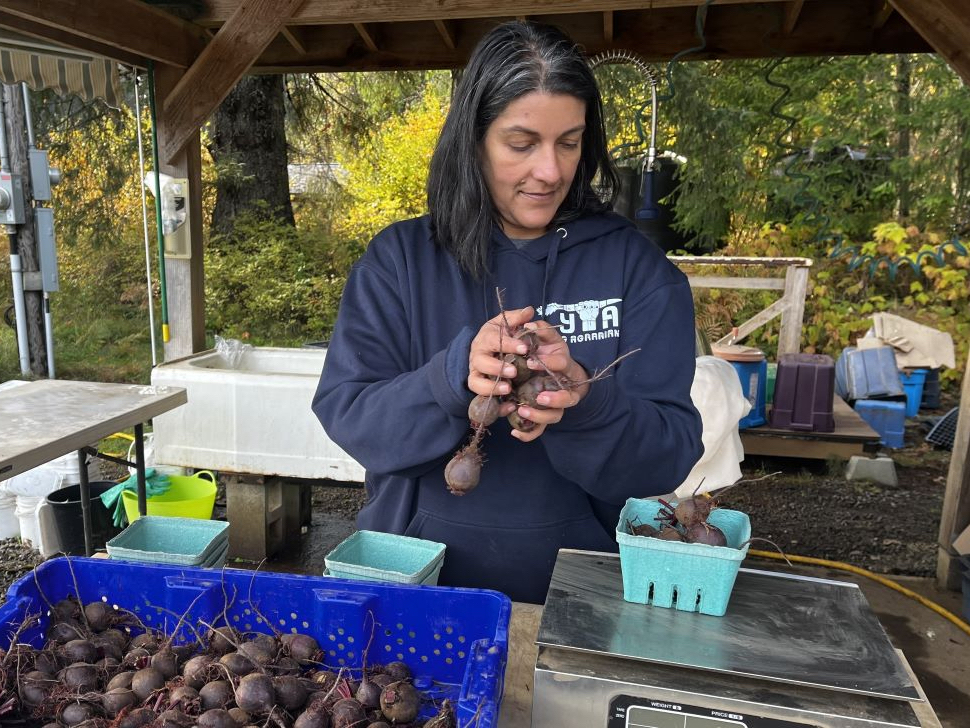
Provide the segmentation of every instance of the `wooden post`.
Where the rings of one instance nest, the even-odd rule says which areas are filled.
[[[961,586],[961,575],[959,569],[959,558],[952,548],[952,542],[970,523],[970,356],[968,360],[964,375],[956,430],[949,468],[940,526],[938,548],[937,581],[941,587],[953,590],[959,590]]]
[[[162,160],[160,171],[173,177],[187,179],[189,191],[189,226],[191,258],[186,259],[164,258],[167,289],[168,318],[170,325],[170,341],[164,344],[164,361],[170,361],[203,350],[205,346],[202,210],[201,147],[199,133],[197,129],[194,137],[179,151],[169,164]],[[162,65],[156,65],[156,97],[161,99],[166,97],[182,77],[184,70]],[[158,144],[164,150],[170,131],[170,121],[166,118],[163,108],[158,108]]]
[[[801,336],[808,280],[808,268],[801,266],[790,266],[786,271],[784,295],[783,297],[787,304],[781,316],[781,324],[777,352],[779,356],[788,353],[799,353],[801,349]]]

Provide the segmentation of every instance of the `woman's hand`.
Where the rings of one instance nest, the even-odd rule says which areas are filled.
[[[520,417],[535,422],[537,426],[528,432],[512,429],[512,435],[524,442],[529,442],[539,437],[548,425],[557,423],[562,419],[565,409],[577,405],[589,391],[589,375],[583,367],[571,358],[567,344],[556,328],[543,321],[525,323],[525,328],[534,332],[540,343],[527,365],[538,375],[553,373],[572,382],[583,382],[578,387],[563,390],[542,392],[536,397],[537,402],[542,408],[519,405],[517,411]]]
[[[528,354],[528,345],[520,338],[514,338],[506,334],[506,325],[514,330],[521,327],[534,332],[539,344],[528,360],[528,367],[538,374],[554,373],[575,382],[584,382],[589,378],[587,372],[571,358],[567,345],[557,330],[544,321],[532,322],[535,311],[532,307],[502,313],[485,323],[470,345],[468,387],[473,393],[485,396],[505,396],[513,391],[509,380],[517,374],[515,367],[499,358],[499,354]],[[585,383],[573,389],[545,392],[538,396],[537,403],[544,408],[519,406],[512,402],[503,402],[500,408],[500,416],[505,417],[517,409],[520,416],[535,423],[535,427],[528,431],[513,429],[511,435],[524,442],[535,440],[544,432],[546,426],[560,421],[567,407],[575,406],[588,392],[589,384]]]

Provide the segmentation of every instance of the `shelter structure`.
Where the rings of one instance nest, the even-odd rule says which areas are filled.
[[[970,17],[963,0],[499,0],[106,0],[0,0],[0,32],[31,38],[48,47],[71,49],[142,69],[154,63],[161,172],[189,180],[190,257],[165,259],[171,340],[164,345],[168,361],[204,348],[200,128],[238,81],[246,73],[319,72],[406,69],[461,68],[479,38],[497,22],[516,17],[559,24],[592,54],[614,49],[628,50],[649,60],[666,61],[683,50],[697,47],[697,29],[703,28],[705,44],[689,56],[694,59],[916,52],[938,52],[970,84]],[[953,589],[960,583],[951,541],[970,521],[970,374],[968,366],[940,534],[939,578]]]

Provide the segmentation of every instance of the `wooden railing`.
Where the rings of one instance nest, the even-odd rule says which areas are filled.
[[[778,345],[778,355],[801,352],[801,337],[809,270],[813,260],[806,258],[775,258],[712,256],[669,256],[674,263],[681,267],[708,266],[731,267],[751,267],[756,266],[770,269],[785,268],[785,277],[733,277],[717,275],[688,275],[692,288],[716,288],[770,290],[783,290],[782,297],[738,326],[736,330],[718,340],[715,345],[731,344],[742,340],[751,333],[776,317],[781,316],[781,323]]]

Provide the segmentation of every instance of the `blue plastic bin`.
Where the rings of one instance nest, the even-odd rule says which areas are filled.
[[[663,540],[628,533],[627,522],[652,525],[658,529],[662,523],[656,518],[663,504],[654,499],[628,499],[620,514],[615,536],[619,546],[625,601],[718,616],[724,616],[739,568],[748,551],[751,528],[748,516],[740,511],[716,508],[706,520],[724,532],[728,546],[722,547]]]
[[[900,448],[904,447],[906,404],[900,401],[882,400],[857,400],[853,406],[856,411],[880,436],[880,442],[888,448]]]
[[[49,621],[49,605],[75,594],[84,603],[101,599],[135,613],[147,627],[171,630],[181,614],[188,613],[184,621],[201,629],[202,621],[220,627],[223,610],[227,621],[242,632],[300,632],[313,636],[325,652],[324,661],[331,667],[361,668],[363,650],[367,649],[367,665],[401,659],[412,669],[415,687],[438,702],[446,698],[453,700],[460,726],[497,727],[507,656],[511,600],[497,591],[355,582],[329,578],[229,569],[219,571],[66,556],[46,561],[12,585],[0,610],[0,647],[5,648],[28,614],[38,616],[40,621],[22,632],[19,640],[41,648]],[[195,641],[193,631],[183,623],[178,641]],[[425,721],[437,711],[427,702],[418,718]]]
[[[845,348],[836,363],[835,376],[835,390],[843,399],[852,400],[886,397],[902,396],[904,392],[892,347],[885,346],[869,349],[859,349],[851,346]]]
[[[749,413],[739,421],[739,429],[743,429],[760,426],[767,422],[766,413],[767,389],[767,361],[763,359],[759,362],[750,362],[728,361],[737,371],[742,387],[742,393],[752,406]]]
[[[906,395],[906,407],[905,411],[906,417],[914,417],[918,414],[922,398],[924,384],[926,380],[927,373],[927,369],[913,369],[900,372],[900,379]]]

